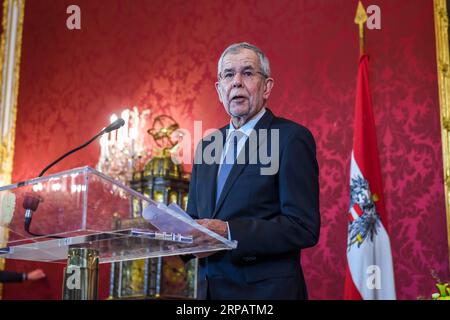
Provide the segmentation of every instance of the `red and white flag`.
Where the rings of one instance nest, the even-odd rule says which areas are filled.
[[[344,299],[384,300],[396,298],[392,257],[388,229],[388,224],[382,187],[382,182],[371,97],[368,78],[368,55],[361,55],[358,72],[353,147],[351,158],[350,177],[350,204],[348,214],[347,268],[346,272]]]

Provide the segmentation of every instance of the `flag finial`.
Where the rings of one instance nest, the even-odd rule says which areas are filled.
[[[359,1],[354,22],[359,25],[359,29],[360,49],[360,54],[363,55],[365,51],[364,40],[365,42],[364,29],[364,23],[367,21],[368,17],[365,9],[361,2],[362,1]]]

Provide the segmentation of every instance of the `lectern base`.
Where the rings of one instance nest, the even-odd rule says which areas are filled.
[[[63,293],[63,300],[96,300],[98,297],[98,270],[99,254],[97,250],[85,248],[69,248],[67,267],[64,270]]]

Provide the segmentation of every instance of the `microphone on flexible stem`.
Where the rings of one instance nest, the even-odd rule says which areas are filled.
[[[118,129],[123,126],[125,123],[124,119],[119,118],[101,131],[96,135],[88,141],[82,145],[68,152],[57,159],[42,170],[38,177],[42,177],[44,173],[53,166],[60,161],[71,154],[85,147],[95,140],[96,139],[104,134]]]
[[[60,157],[54,161],[42,170],[38,177],[44,176],[44,173],[57,163],[65,158],[71,154],[85,147],[104,134],[118,129],[124,125],[125,121],[119,117],[118,119],[102,130],[87,142],[80,146],[71,150]],[[23,205],[24,210],[25,208],[25,218],[24,227],[25,231],[31,235],[36,236],[46,236],[44,235],[36,234],[31,232],[30,230],[32,218],[33,213],[38,209],[39,203],[43,201],[41,197],[31,194],[26,194],[24,198]],[[59,239],[62,237],[52,236],[47,236],[50,238],[55,238]]]

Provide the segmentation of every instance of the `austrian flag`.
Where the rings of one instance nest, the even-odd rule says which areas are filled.
[[[385,208],[375,127],[368,77],[368,55],[361,55],[358,72],[354,130],[353,147],[350,170],[350,208],[348,212],[347,262],[344,299],[352,299],[377,300],[396,299],[392,257],[389,237],[387,216]]]

